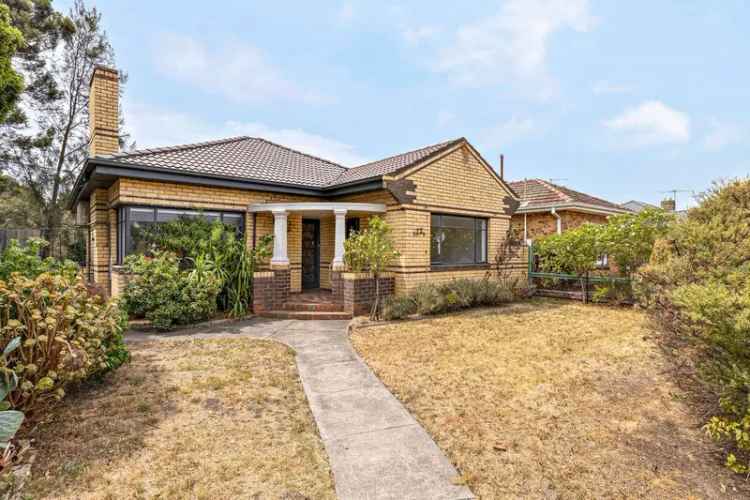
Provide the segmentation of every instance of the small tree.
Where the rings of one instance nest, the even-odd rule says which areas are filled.
[[[601,238],[604,251],[616,265],[621,275],[630,277],[643,265],[649,262],[656,240],[665,236],[674,218],[673,215],[663,210],[654,208],[644,210],[639,213],[622,214],[610,217],[607,224],[603,227]]]
[[[597,224],[587,223],[574,229],[568,230],[562,233],[548,236],[540,240],[537,244],[537,254],[540,258],[542,268],[546,271],[575,274],[579,277],[583,296],[583,303],[587,302],[587,283],[589,273],[596,268],[597,261],[604,252],[602,241],[603,226]]]
[[[371,307],[370,319],[377,320],[380,316],[380,277],[392,260],[401,255],[395,249],[390,234],[391,229],[382,218],[375,216],[369,220],[368,228],[363,231],[352,234],[345,243],[345,260],[350,269],[356,273],[367,269],[372,273],[376,285],[375,298]]]

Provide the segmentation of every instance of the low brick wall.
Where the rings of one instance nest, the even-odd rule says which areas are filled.
[[[253,312],[258,313],[265,311],[279,310],[288,299],[291,285],[291,274],[289,269],[276,269],[270,271],[256,272],[253,276]]]
[[[368,273],[342,273],[344,311],[348,312],[354,315],[364,315],[369,314],[375,297],[376,289],[375,279]],[[380,291],[380,299],[383,300],[384,298],[393,294],[395,287],[395,279],[393,275],[385,272],[379,279]]]
[[[331,287],[332,297],[333,302],[338,304],[343,303],[344,295],[344,281],[342,276],[344,273],[340,271],[331,271],[330,276]]]

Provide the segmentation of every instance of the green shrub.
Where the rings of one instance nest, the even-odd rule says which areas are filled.
[[[175,254],[170,252],[156,251],[153,257],[138,255],[129,256],[125,262],[126,270],[132,275],[123,293],[124,305],[131,314],[137,317],[146,317],[158,330],[167,330],[176,325],[188,324],[206,320],[214,316],[217,310],[217,297],[222,287],[222,281],[217,275],[209,259],[202,258],[195,260],[193,269],[187,270],[180,269],[179,260]]]
[[[428,283],[423,283],[418,286],[409,294],[389,297],[384,306],[384,318],[390,320],[403,318],[413,314],[426,315],[439,314],[452,311],[474,307],[498,305],[516,300],[519,296],[516,290],[508,284],[511,282],[485,278],[480,280],[464,279],[458,279],[439,285]]]
[[[68,385],[102,373],[117,366],[112,357],[121,359],[123,354],[121,314],[115,301],[105,302],[100,296],[91,294],[81,281],[71,281],[64,275],[44,273],[32,279],[14,273],[8,282],[0,280],[0,347],[6,348],[16,337],[20,338],[20,347],[6,355],[4,366],[12,370],[18,376],[18,386],[8,397],[11,407],[26,412],[36,409],[47,401],[62,398]]]
[[[706,431],[714,438],[728,443],[733,450],[727,455],[727,465],[737,472],[748,472],[750,460],[750,365],[750,238],[750,180],[737,180],[723,185],[717,185],[703,196],[699,205],[689,211],[685,219],[676,223],[665,239],[655,246],[649,264],[641,268],[634,283],[634,291],[639,301],[665,328],[678,336],[687,347],[685,355],[696,357],[700,368],[698,374],[708,389],[714,392],[720,411],[706,424]]]
[[[401,319],[414,314],[417,312],[417,303],[411,295],[397,295],[393,296],[390,296],[385,299],[383,307],[383,313],[384,319],[389,320]]]
[[[69,281],[74,281],[79,271],[78,265],[74,262],[69,260],[60,261],[51,257],[43,259],[40,256],[42,249],[48,246],[47,242],[41,239],[33,238],[21,245],[15,240],[11,240],[0,256],[0,279],[8,281],[12,273],[19,273],[28,278],[34,278],[45,272],[55,273],[64,275]]]
[[[175,220],[153,226],[139,232],[138,238],[151,253],[158,251],[169,251],[177,256],[180,269],[187,270],[195,268],[197,263],[201,261],[212,264],[214,273],[220,280],[220,290],[217,296],[218,306],[236,317],[244,316],[252,304],[252,281],[255,268],[258,262],[270,256],[273,236],[268,234],[260,238],[253,249],[248,249],[244,239],[238,236],[233,226],[225,225],[218,221],[211,222],[201,217],[182,217]],[[163,316],[170,316],[165,309]]]

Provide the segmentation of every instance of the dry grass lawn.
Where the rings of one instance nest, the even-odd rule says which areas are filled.
[[[644,316],[639,311],[548,300],[537,300],[500,309],[480,310],[427,320],[397,323],[358,330],[351,337],[356,348],[383,381],[412,412],[452,460],[472,490],[482,498],[746,498],[750,493],[748,483],[723,468],[721,451],[703,436],[700,420],[690,412],[683,393],[669,380],[668,367],[655,343]]]
[[[71,394],[46,422],[33,431],[38,451],[31,482],[24,491],[29,498],[111,499],[118,498],[237,498],[297,500],[305,498],[335,498],[329,465],[299,380],[292,350],[276,342],[248,339],[166,341],[132,344],[133,361],[108,377],[106,383]]]

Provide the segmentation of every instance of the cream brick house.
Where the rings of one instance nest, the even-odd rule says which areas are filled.
[[[117,72],[98,67],[92,78],[91,103],[91,156],[75,184],[73,202],[79,220],[90,225],[89,277],[115,296],[123,285],[119,266],[128,254],[138,250],[132,234],[137,227],[196,213],[237,226],[251,247],[265,234],[274,233],[273,256],[266,271],[258,274],[256,281],[271,288],[269,303],[258,307],[276,307],[288,294],[308,289],[329,289],[339,298],[344,294],[344,241],[349,231],[366,228],[370,217],[380,215],[390,224],[400,257],[390,270],[396,293],[404,292],[425,281],[438,282],[460,277],[480,278],[485,275],[509,229],[512,215],[519,201],[513,191],[465,138],[450,140],[349,169],[335,163],[258,138],[238,137],[202,143],[120,153],[117,146],[118,102]]]

